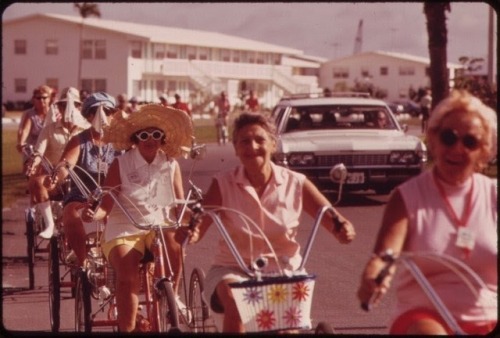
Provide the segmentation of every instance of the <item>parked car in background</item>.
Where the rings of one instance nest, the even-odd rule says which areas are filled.
[[[391,110],[393,106],[397,108],[397,112],[394,113],[398,114],[408,114],[412,116],[413,117],[419,117],[421,114],[421,108],[419,104],[409,99],[400,99],[390,102]]]
[[[277,151],[274,155],[273,162],[304,174],[316,184],[322,191],[338,189],[338,184],[332,176],[332,167],[341,162],[346,166],[348,173],[344,188],[348,190],[366,190],[373,189],[378,194],[386,194],[399,184],[421,172],[427,159],[427,150],[425,145],[418,137],[407,134],[384,101],[367,97],[359,97],[359,93],[333,93],[332,97],[322,97],[318,94],[310,95],[298,95],[282,98],[271,113],[277,127],[278,139]]]

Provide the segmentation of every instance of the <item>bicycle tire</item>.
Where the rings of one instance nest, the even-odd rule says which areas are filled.
[[[58,244],[58,239],[55,235],[50,239],[49,246],[48,274],[49,280],[49,305],[50,321],[52,332],[58,332],[60,327],[60,289],[61,287],[60,278]]]
[[[209,308],[203,294],[204,288],[204,280],[205,276],[202,270],[198,268],[194,268],[191,274],[189,289],[189,297],[188,308],[191,312],[192,316],[192,319],[190,327],[193,332],[206,332],[205,321],[210,317]]]
[[[35,257],[36,244],[35,243],[35,236],[36,236],[34,228],[35,224],[34,223],[34,217],[29,207],[28,209],[25,210],[26,229],[27,249],[28,273],[29,289],[32,290],[34,289],[35,279],[34,273]]]
[[[325,322],[319,322],[315,330],[315,334],[334,334],[335,332],[331,325]]]
[[[179,324],[177,306],[173,289],[172,285],[169,281],[161,280],[157,285],[155,296],[158,307],[158,332],[179,332]]]
[[[91,316],[91,286],[86,274],[82,269],[78,273],[77,278],[75,300],[75,332],[81,332],[90,333],[92,328],[90,314]]]

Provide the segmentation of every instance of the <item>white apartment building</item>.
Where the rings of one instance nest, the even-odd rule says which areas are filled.
[[[383,89],[387,94],[386,99],[391,101],[401,98],[407,98],[410,87],[416,90],[421,87],[430,87],[430,83],[429,70],[430,60],[426,58],[399,53],[378,51],[371,51],[357,54],[346,57],[328,61],[322,64],[320,71],[319,83],[320,87],[327,88],[331,90],[344,90],[347,88],[352,88],[357,82],[363,84],[371,83],[375,88]],[[450,82],[450,88],[453,87],[453,81],[456,76],[458,70],[463,67],[459,64],[448,63],[449,76]]]
[[[47,14],[35,14],[2,22],[2,102],[29,100],[33,89],[40,84],[46,84],[59,90],[70,85],[90,92],[105,91],[114,96],[124,92],[130,97],[135,96],[146,102],[158,102],[159,95],[166,94],[171,97],[178,92],[185,101],[195,105],[210,101],[222,91],[226,92],[231,104],[239,104],[242,89],[253,90],[264,107],[272,108],[282,95],[301,92],[319,92],[318,81],[320,64],[327,59],[305,55],[299,50],[219,33],[107,20],[99,18],[88,18],[83,20],[78,16]],[[80,40],[81,44],[81,64],[79,54]]]

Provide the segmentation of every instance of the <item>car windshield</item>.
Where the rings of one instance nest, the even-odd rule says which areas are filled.
[[[290,113],[288,120],[285,127],[285,132],[290,132],[310,130],[341,129],[398,129],[397,123],[385,107],[377,106],[319,106],[313,107],[294,107]]]

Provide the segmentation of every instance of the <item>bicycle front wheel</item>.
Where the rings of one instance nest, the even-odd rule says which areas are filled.
[[[35,252],[36,246],[34,216],[30,208],[25,211],[26,230],[27,246],[28,270],[29,284],[29,289],[32,290],[34,289],[34,278]]]
[[[207,304],[203,296],[204,286],[204,274],[202,270],[196,267],[192,272],[190,279],[189,292],[189,304],[188,308],[192,313],[193,318],[190,326],[193,332],[206,332],[205,322],[209,317],[209,309]]]
[[[78,272],[76,285],[75,304],[75,332],[82,332],[91,333],[91,321],[90,317],[91,313],[91,286],[86,274],[85,271],[82,270]]]
[[[156,299],[158,307],[158,328],[159,332],[179,332],[179,327],[177,307],[175,299],[175,295],[171,283],[167,281],[161,281],[157,286],[156,295]]]
[[[58,332],[60,325],[60,281],[59,260],[58,239],[55,235],[50,239],[49,248],[48,275],[49,277],[49,300],[50,320],[52,332]]]

